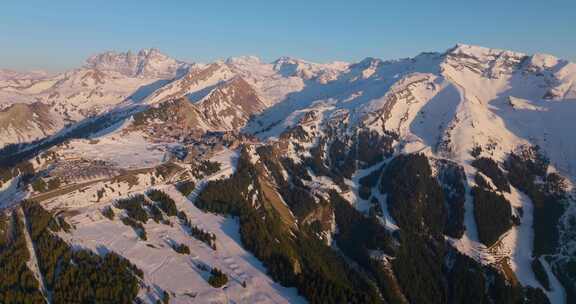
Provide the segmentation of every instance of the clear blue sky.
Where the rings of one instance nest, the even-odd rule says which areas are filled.
[[[268,61],[286,55],[321,62],[336,60],[355,61],[370,56],[388,59],[413,56],[422,51],[443,51],[458,42],[515,50],[529,53],[544,52],[576,61],[576,0],[476,1],[372,1],[275,0],[261,1],[239,0],[171,1],[121,0],[111,1],[57,0],[51,1],[7,0],[0,3],[0,67],[19,69],[43,68],[55,71],[79,66],[88,55],[107,50],[135,50],[153,46],[178,59],[205,62],[215,59],[241,55],[256,55]]]

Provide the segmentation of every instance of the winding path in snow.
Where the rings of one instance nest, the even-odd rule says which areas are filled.
[[[26,245],[29,251],[30,259],[27,263],[28,267],[32,271],[38,282],[40,291],[43,296],[48,304],[52,303],[50,294],[45,285],[44,279],[41,273],[38,261],[33,243],[29,232],[27,220],[21,206],[17,210],[19,219],[21,217],[24,227],[23,233],[25,238]]]

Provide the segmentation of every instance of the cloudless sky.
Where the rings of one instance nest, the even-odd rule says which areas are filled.
[[[268,62],[284,55],[320,62],[337,60],[356,61],[369,56],[387,59],[413,56],[423,51],[444,51],[459,42],[531,53],[543,52],[576,61],[576,0],[536,0],[514,1],[510,0],[458,1],[439,0],[417,1],[364,1],[284,0],[252,1],[248,0],[162,1],[101,0],[97,1],[71,0],[3,0],[0,4],[0,68],[63,70],[81,65],[88,56],[107,50],[123,51],[154,47],[171,56],[181,60],[203,62],[239,55],[257,55]]]

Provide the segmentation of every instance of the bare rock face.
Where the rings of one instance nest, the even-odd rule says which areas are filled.
[[[136,115],[133,123],[138,128],[150,131],[150,134],[160,138],[170,133],[173,135],[186,136],[187,133],[193,133],[197,135],[207,131],[237,131],[244,126],[251,116],[265,109],[265,105],[259,98],[255,90],[239,76],[229,81],[219,84],[202,99],[194,103],[185,96],[175,99],[154,104],[147,110]]]
[[[14,104],[0,111],[0,139],[0,144],[4,145],[8,144],[33,141],[45,137],[64,125],[51,110],[49,106],[43,103],[37,102],[30,104]]]
[[[86,63],[86,67],[106,71],[116,71],[122,74],[130,77],[151,78],[169,78],[174,77],[187,68],[187,64],[169,57],[163,54],[157,49],[142,49],[136,55],[130,51],[122,53],[111,52],[107,52],[90,57]]]
[[[458,44],[446,53],[446,64],[458,69],[468,69],[489,78],[498,78],[503,74],[509,74],[515,71],[528,56],[521,53],[504,50],[492,49],[481,47],[462,44]]]
[[[196,104],[199,109],[203,114],[207,122],[215,128],[226,130],[236,130],[245,125],[251,115],[258,113],[267,107],[262,101],[261,101],[256,92],[249,84],[240,77],[237,77],[219,86],[211,92],[206,97]]]

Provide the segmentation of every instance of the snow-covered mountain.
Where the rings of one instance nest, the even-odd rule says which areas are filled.
[[[136,55],[130,51],[122,53],[111,52],[107,52],[95,55],[87,59],[85,67],[102,71],[114,71],[122,74],[128,77],[153,78],[171,78],[186,71],[189,64],[169,57],[163,54],[157,49],[142,49]]]
[[[3,145],[14,143],[25,143],[32,139],[36,140],[55,133],[61,130],[62,126],[79,122],[87,118],[103,114],[125,104],[133,104],[139,102],[156,89],[185,73],[188,68],[189,64],[173,59],[161,53],[155,49],[144,49],[135,54],[130,52],[122,53],[108,52],[93,56],[88,59],[84,67],[49,76],[42,73],[25,74],[11,73],[2,73],[0,85],[0,108],[8,107],[14,104],[22,104],[41,103],[51,108],[50,120],[57,121],[60,128],[47,128],[41,133],[26,134],[28,129],[20,129],[15,126],[2,126],[7,134],[21,134],[21,136],[4,136],[0,142]]]
[[[134,296],[151,303],[169,297],[177,303],[219,301],[278,303],[298,302],[425,303],[569,303],[575,299],[576,213],[573,185],[576,178],[576,139],[572,121],[576,113],[576,64],[544,54],[530,54],[459,44],[443,52],[423,53],[411,58],[386,61],[370,57],[356,63],[339,62],[318,64],[285,56],[268,64],[253,56],[237,57],[205,64],[180,62],[149,48],[136,54],[108,52],[90,57],[84,67],[54,75],[0,72],[0,144],[33,143],[2,150],[0,163],[9,164],[1,173],[0,207],[20,209],[18,201],[27,197],[37,201],[57,219],[73,224],[67,233],[52,230],[68,244],[101,253],[113,250],[142,270]],[[216,287],[223,276],[211,269],[222,271],[228,279],[224,289]],[[44,294],[57,294],[59,286],[47,284]],[[34,219],[32,212],[23,205],[24,220]],[[47,270],[31,270],[41,282]],[[32,248],[46,243],[32,239]]]
[[[0,81],[5,82],[9,81],[20,82],[28,80],[32,80],[44,78],[50,75],[48,72],[42,70],[24,71],[24,72],[7,69],[0,69]]]
[[[324,84],[315,82],[287,97],[295,102],[281,102],[270,108],[246,128],[251,132],[258,132],[275,124],[275,127],[259,134],[260,138],[276,137],[285,129],[299,123],[297,117],[313,110],[324,113],[325,118],[333,113],[338,116],[345,112],[349,115],[353,124],[381,131],[386,130],[398,132],[408,147],[414,151],[429,148],[435,153],[443,153],[462,160],[467,158],[468,152],[474,145],[483,145],[493,142],[498,143],[497,156],[503,155],[519,144],[529,142],[542,146],[550,154],[574,151],[576,140],[569,131],[569,125],[559,126],[558,122],[568,123],[567,119],[552,120],[559,115],[573,115],[575,109],[572,105],[576,88],[572,84],[576,78],[576,64],[546,55],[538,54],[530,56],[513,52],[466,45],[458,45],[444,53],[425,53],[413,58],[394,61],[385,61],[369,58],[359,63],[350,65],[333,80]],[[562,167],[565,172],[574,176],[575,165],[570,159],[558,155],[557,161],[563,163]],[[541,120],[533,125],[534,119]]]

